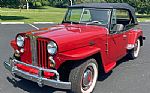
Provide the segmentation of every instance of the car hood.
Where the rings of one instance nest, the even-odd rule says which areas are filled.
[[[59,48],[60,53],[61,52],[73,49],[73,48],[77,48],[86,46],[90,44],[90,42],[94,41],[102,36],[106,35],[107,33],[107,29],[105,27],[99,26],[89,25],[73,24],[60,24],[62,25],[57,25],[46,28],[41,29],[36,31],[31,31],[26,34],[32,34],[32,35],[44,38],[47,38],[56,42]]]

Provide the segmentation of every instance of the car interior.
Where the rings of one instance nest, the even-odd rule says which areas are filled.
[[[112,16],[112,20],[110,29],[111,31],[111,33],[116,33],[121,32],[125,30],[127,26],[132,25],[130,24],[134,23],[134,21],[130,13],[128,13],[130,12],[126,10],[116,9],[116,10],[112,12],[114,12]]]

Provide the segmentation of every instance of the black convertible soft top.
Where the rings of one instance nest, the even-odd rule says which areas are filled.
[[[109,8],[113,8],[111,9],[116,8],[123,9],[127,9],[134,12],[135,10],[133,7],[126,3],[86,3],[82,4],[79,4],[71,6],[69,7],[72,8],[82,8],[80,7],[85,8],[107,8],[108,9]]]
[[[126,3],[82,3],[84,4],[79,4],[71,6],[68,7],[71,8],[97,8],[110,9],[124,9],[129,10],[132,15],[134,19],[135,23],[137,23],[137,20],[135,14],[135,9],[133,7]]]

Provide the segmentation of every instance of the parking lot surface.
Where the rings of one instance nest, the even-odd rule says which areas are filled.
[[[96,87],[93,93],[150,93],[150,45],[150,23],[140,23],[141,26],[144,32],[145,37],[146,35],[146,40],[144,43],[144,47],[141,48],[140,54],[138,58],[134,60],[128,60],[125,58],[124,58],[118,62],[118,64],[109,74],[101,75],[98,79],[98,83],[97,81]],[[0,24],[0,93],[70,93],[69,91],[65,90],[56,89],[46,86],[42,87],[42,88],[37,85],[38,84],[27,80],[24,80],[14,79],[9,72],[5,69],[4,70],[3,61],[8,60],[9,56],[13,55],[12,54],[12,49],[10,46],[10,40],[14,39],[17,33],[36,29],[35,27],[37,27],[38,28],[52,26],[49,24],[45,24],[39,25],[39,24],[32,26],[28,24],[17,25],[6,25]]]

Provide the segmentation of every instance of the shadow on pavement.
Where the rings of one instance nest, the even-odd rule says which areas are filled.
[[[50,87],[46,86],[42,87],[39,87],[37,83],[30,81],[29,81],[25,79],[23,79],[17,80],[13,78],[7,77],[7,79],[12,85],[13,83],[13,86],[24,90],[25,91],[29,92],[30,93],[53,93],[57,91],[61,91],[62,92],[63,91],[65,93],[72,93],[68,90],[63,90],[57,89]]]
[[[9,20],[17,20],[30,19],[22,16],[1,16],[1,18],[0,18],[2,21]]]
[[[113,71],[112,69],[111,71],[107,73],[101,72],[99,72],[98,81],[103,81],[109,77]],[[130,57],[126,56],[124,57],[118,61],[117,62],[116,67],[125,62],[129,62],[127,61],[132,60],[128,58]]]

